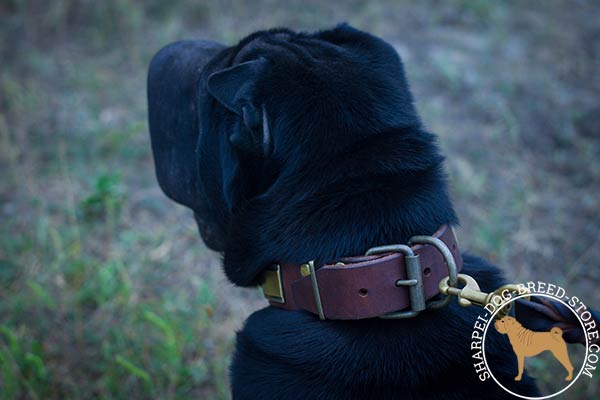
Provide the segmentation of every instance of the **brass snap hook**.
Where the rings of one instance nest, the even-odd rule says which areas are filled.
[[[449,277],[444,278],[439,285],[440,292],[446,295],[456,296],[460,305],[464,307],[470,306],[474,304],[481,306],[486,306],[489,296],[495,293],[489,294],[481,291],[479,285],[473,277],[465,274],[457,274],[457,281],[464,286],[462,288],[450,286],[449,283]]]
[[[512,295],[507,298],[505,293],[519,293],[519,285],[511,284],[504,285],[490,293],[482,292],[478,284],[474,278],[465,274],[457,274],[457,281],[464,286],[462,287],[450,286],[449,277],[443,279],[439,285],[440,292],[449,296],[457,296],[459,305],[466,307],[470,306],[474,304],[481,307],[485,307],[491,303],[496,307],[501,307],[494,318],[498,319],[509,314],[512,308],[512,303],[508,303]],[[496,303],[495,299],[499,299]]]

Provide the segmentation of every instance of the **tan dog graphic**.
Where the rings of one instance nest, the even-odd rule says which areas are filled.
[[[523,327],[514,317],[506,316],[498,320],[494,324],[497,331],[502,334],[507,334],[514,351],[517,357],[518,365],[518,374],[515,378],[515,381],[520,381],[523,373],[525,357],[529,357],[537,355],[546,350],[549,350],[568,372],[566,379],[568,381],[572,380],[573,372],[573,366],[570,361],[566,344],[562,337],[562,331],[559,327],[554,327],[548,332],[535,332]]]

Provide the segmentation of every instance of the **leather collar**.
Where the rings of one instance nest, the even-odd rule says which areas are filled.
[[[392,312],[396,315],[413,316],[425,308],[425,302],[440,294],[438,285],[442,279],[449,276],[449,267],[440,247],[448,249],[447,257],[452,257],[458,273],[462,267],[462,260],[454,230],[446,225],[442,225],[432,236],[439,246],[428,244],[415,244],[411,246],[398,246],[402,251],[396,252],[386,251],[389,247],[385,246],[382,253],[368,256],[346,257],[333,264],[328,264],[316,269],[312,263],[299,264],[287,263],[276,265],[263,272],[263,293],[273,306],[288,310],[304,310],[318,315],[323,319],[349,320],[362,319],[388,315]],[[402,310],[410,310],[403,313],[397,313]]]

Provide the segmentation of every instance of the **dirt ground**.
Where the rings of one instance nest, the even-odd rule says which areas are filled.
[[[452,193],[461,223],[459,234],[462,248],[482,256],[502,267],[510,281],[541,280],[556,283],[598,309],[600,302],[600,161],[600,3],[596,1],[495,2],[479,0],[368,2],[273,1],[135,1],[131,0],[42,2],[10,0],[0,3],[0,242],[0,398],[229,398],[227,372],[235,331],[252,311],[266,305],[257,290],[235,288],[223,278],[218,255],[207,250],[197,235],[191,212],[167,200],[155,181],[146,122],[145,75],[150,57],[163,45],[181,38],[207,38],[231,44],[254,30],[278,26],[304,30],[322,29],[344,21],[391,41],[403,59],[418,108],[428,129],[438,135],[447,161]],[[556,387],[556,368],[545,361],[528,365],[545,391]],[[597,378],[579,384],[563,398],[592,399],[600,394]]]

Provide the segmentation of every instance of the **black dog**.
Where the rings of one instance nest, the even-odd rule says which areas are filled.
[[[159,183],[168,196],[193,209],[201,234],[208,246],[223,253],[225,273],[236,286],[258,285],[261,270],[274,263],[315,261],[317,266],[344,256],[360,255],[373,246],[406,242],[414,234],[431,234],[441,225],[458,223],[448,193],[441,157],[432,134],[423,130],[397,53],[387,42],[343,24],[335,29],[309,34],[282,29],[254,33],[232,48],[204,41],[177,42],[161,50],[151,62],[148,81],[150,127]],[[472,326],[479,311],[475,307],[463,309],[454,302],[447,307],[406,320],[321,321],[312,314],[268,307],[251,315],[237,338],[237,346],[231,370],[233,398],[239,399],[501,399],[509,395],[492,381],[481,382],[474,370],[470,347]],[[512,381],[517,362],[507,349],[506,339],[489,329],[486,346],[488,361],[504,369],[493,371]],[[465,254],[463,271],[475,277],[485,291],[494,290],[503,283],[498,269],[480,259]],[[539,394],[532,379],[525,374],[521,382],[510,383],[513,390],[535,397]]]

